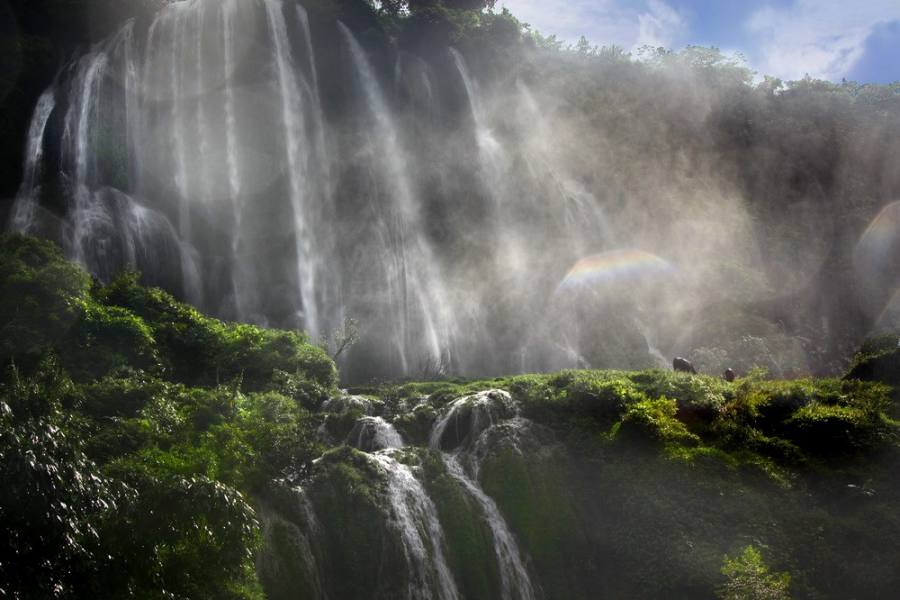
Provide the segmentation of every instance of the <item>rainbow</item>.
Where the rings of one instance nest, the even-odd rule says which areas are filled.
[[[855,267],[861,275],[878,279],[888,271],[896,260],[896,254],[900,240],[900,202],[893,202],[882,209],[879,213],[870,223],[854,249],[853,259]]]
[[[877,333],[892,332],[900,333],[900,288],[893,295],[891,299],[880,313],[875,323],[874,331]]]
[[[587,257],[579,261],[571,267],[561,282],[557,287],[557,291],[593,285],[599,283],[648,275],[672,273],[676,268],[673,264],[651,253],[633,249],[612,251]]]
[[[893,202],[881,210],[877,216],[873,219],[861,237],[858,248],[876,253],[882,252],[900,237],[900,202]]]

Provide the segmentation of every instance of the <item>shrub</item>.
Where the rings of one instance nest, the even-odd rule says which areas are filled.
[[[879,381],[895,387],[900,386],[900,336],[888,334],[870,338],[865,341],[845,374],[845,379],[855,379],[867,381]]]
[[[665,446],[695,446],[699,443],[700,438],[688,430],[685,424],[676,418],[678,410],[676,401],[663,397],[653,400],[647,399],[630,406],[623,417],[619,431],[633,429],[640,432],[645,436],[660,442]]]
[[[1,234],[0,239],[0,358],[6,365],[11,357],[20,362],[29,356],[36,359],[43,350],[67,333],[84,308],[90,286],[90,278],[81,268],[65,260],[60,250],[51,242],[17,234]]]
[[[57,346],[60,361],[75,381],[92,381],[108,375],[118,368],[129,367],[140,369],[150,369],[158,365],[155,343],[150,329],[145,322],[126,309],[100,306],[85,301],[83,305],[83,312]]]
[[[114,486],[96,475],[96,466],[77,450],[78,441],[63,431],[56,423],[44,418],[19,421],[7,404],[0,400],[0,537],[0,553],[4,557],[0,569],[0,594],[11,592],[14,598],[88,597],[95,569],[100,565],[92,551],[99,542],[97,530],[102,514],[115,504]]]
[[[763,563],[760,553],[751,546],[747,546],[740,558],[731,559],[726,555],[724,559],[725,564],[720,571],[729,579],[726,583],[721,585],[716,591],[717,596],[723,600],[789,600],[788,588],[791,580],[790,574],[785,572],[769,574],[769,568]]]

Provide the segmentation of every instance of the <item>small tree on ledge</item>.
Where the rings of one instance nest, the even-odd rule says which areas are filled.
[[[332,330],[330,339],[323,334],[320,337],[318,344],[319,347],[326,351],[332,360],[336,360],[343,353],[348,350],[359,341],[358,326],[358,322],[355,318],[349,317],[344,317],[340,326]]]

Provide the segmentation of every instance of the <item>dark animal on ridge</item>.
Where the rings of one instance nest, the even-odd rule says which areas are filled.
[[[732,368],[728,368],[724,371],[723,376],[723,378],[728,382],[733,382],[735,378],[735,373]]]
[[[688,372],[694,374],[698,374],[693,364],[690,360],[680,357],[675,357],[673,361],[673,367],[674,371],[679,371]]]

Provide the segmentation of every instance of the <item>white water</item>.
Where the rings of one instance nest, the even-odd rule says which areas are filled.
[[[38,206],[36,189],[41,175],[43,155],[43,140],[48,120],[56,105],[55,95],[56,91],[55,86],[50,86],[40,97],[34,111],[29,129],[25,156],[23,181],[18,192],[11,219],[10,229],[24,233],[33,233],[33,229],[36,222],[35,216]]]
[[[268,0],[265,5],[272,46],[273,61],[277,68],[277,78],[279,86],[287,163],[287,175],[290,185],[290,198],[293,209],[295,246],[297,254],[296,268],[300,289],[300,295],[305,301],[303,307],[305,324],[313,340],[319,337],[318,311],[315,300],[317,268],[315,264],[312,231],[308,218],[312,211],[307,169],[309,160],[302,99],[300,77],[295,68],[281,0]]]
[[[467,476],[456,455],[444,454],[443,460],[448,472],[481,507],[494,538],[494,547],[501,576],[502,593],[505,600],[528,600],[535,597],[533,588],[513,534],[509,529],[496,504],[481,488],[476,481]]]
[[[352,58],[362,91],[373,121],[373,151],[381,160],[386,173],[385,182],[388,187],[388,210],[383,212],[376,225],[380,265],[388,295],[382,301],[392,308],[392,328],[396,331],[395,348],[402,372],[407,373],[411,371],[413,357],[408,356],[408,349],[417,345],[413,343],[414,337],[424,341],[427,360],[439,361],[443,349],[452,343],[454,326],[443,302],[447,297],[432,249],[423,231],[418,200],[413,192],[404,154],[393,119],[376,78],[362,48],[346,26],[339,22],[341,33]],[[381,200],[376,196],[371,199],[378,204]]]
[[[428,61],[407,51],[373,60],[347,27],[338,26],[339,36],[320,31],[301,5],[283,0],[186,0],[165,5],[148,26],[135,20],[67,65],[37,106],[27,142],[24,180],[10,219],[12,228],[64,239],[66,253],[103,280],[133,258],[146,283],[160,285],[214,317],[308,331],[313,339],[332,330],[344,314],[359,319],[362,340],[341,365],[353,378],[415,376],[442,362],[461,375],[509,372],[554,284],[585,245],[553,224],[567,217],[586,240],[604,236],[593,230],[593,199],[552,160],[531,181],[521,166],[537,156],[516,145],[535,130],[536,118],[515,119],[521,95],[504,91],[506,97],[483,91],[457,51],[448,60]],[[134,206],[150,210],[154,220],[167,219],[178,240],[167,242],[179,251],[154,252],[146,235],[117,228]],[[60,169],[41,171],[43,163]]]
[[[534,591],[524,562],[514,537],[495,502],[482,490],[477,480],[481,460],[487,453],[487,437],[495,427],[516,421],[519,409],[508,392],[501,390],[489,390],[460,398],[451,403],[434,425],[429,440],[430,449],[440,450],[447,442],[448,427],[454,427],[452,439],[460,444],[449,453],[441,453],[448,472],[478,504],[483,512],[494,537],[494,547],[501,578],[503,598],[509,600],[534,598]],[[468,461],[474,474],[470,477],[462,466],[463,459]],[[466,430],[459,430],[461,421]]]
[[[348,436],[346,442],[364,452],[372,452],[392,448],[396,449],[405,446],[402,437],[392,424],[379,417],[366,416],[358,419],[353,429]]]
[[[465,396],[452,402],[433,426],[429,439],[429,447],[436,450],[440,450],[444,444],[444,438],[449,426],[453,425],[453,434],[461,447],[476,440],[481,433],[503,420],[515,416],[517,411],[515,403],[506,390],[486,390],[470,396]],[[462,413],[467,413],[468,418],[465,424],[466,430],[459,430]]]
[[[328,599],[322,585],[321,578],[313,547],[319,535],[320,528],[311,503],[302,488],[295,488],[298,510],[302,522],[306,528],[306,535],[302,537],[301,554],[304,571],[313,589],[314,599],[323,600]]]
[[[374,412],[376,404],[373,400],[362,396],[348,395],[341,395],[341,396],[330,398],[324,401],[319,409],[322,412],[344,413],[352,409],[360,410],[363,414],[370,415]]]
[[[459,592],[444,554],[444,536],[437,514],[436,507],[412,472],[410,467],[401,463],[385,452],[366,455],[386,473],[388,486],[387,499],[402,541],[409,574],[408,598],[428,600],[434,598],[450,600],[459,598]]]
[[[480,170],[484,188],[489,196],[498,233],[504,245],[501,258],[506,265],[518,272],[523,265],[519,265],[515,260],[521,253],[521,247],[524,242],[519,239],[513,221],[514,199],[509,188],[510,157],[502,145],[495,137],[489,124],[478,87],[471,76],[463,56],[454,48],[449,48],[450,52],[464,85],[470,105],[475,128]]]

